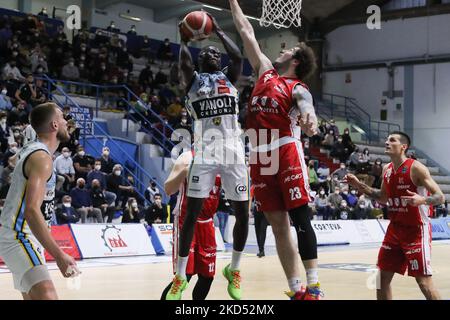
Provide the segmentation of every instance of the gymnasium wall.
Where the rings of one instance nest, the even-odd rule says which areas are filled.
[[[383,95],[388,89],[388,83],[389,79],[386,67],[378,69],[372,69],[330,72],[324,73],[322,77],[323,83],[323,92],[346,96],[355,98],[360,106],[369,114],[373,120],[380,121],[380,113],[382,109],[387,110],[387,121],[398,124],[403,128],[404,114],[404,101],[403,97],[398,97],[390,100]],[[404,67],[396,67],[394,78],[394,90],[403,90],[404,86]],[[351,78],[351,82],[345,82],[348,74]],[[401,104],[401,111],[396,109],[396,104]],[[385,100],[386,105],[382,105],[382,100]]]
[[[278,57],[281,50],[281,43],[286,43],[286,48],[288,49],[294,47],[298,42],[298,36],[290,31],[280,30],[279,33],[274,34],[269,36],[261,36],[256,33],[256,36],[263,52],[273,61]]]
[[[353,25],[341,27],[328,34],[326,43],[327,59],[324,60],[329,64],[350,63],[380,60],[384,60],[423,56],[427,54],[431,55],[450,54],[450,41],[448,41],[448,33],[443,30],[450,30],[450,14],[436,16],[393,20],[386,22],[382,21],[381,30],[370,30],[364,25]]]
[[[2,0],[0,7],[3,8],[7,9],[18,10],[18,0]]]
[[[152,9],[142,7],[126,3],[119,3],[107,7],[101,11],[107,14],[102,14],[97,10],[93,8],[91,25],[103,28],[109,27],[111,21],[114,21],[117,28],[126,33],[134,23],[136,26],[136,32],[140,35],[147,35],[151,38],[159,40],[163,40],[168,37],[172,43],[179,43],[180,39],[178,29],[178,19],[175,18],[159,23],[154,22],[154,13]],[[219,39],[214,36],[209,40],[198,42],[191,42],[190,45],[194,47],[200,48],[207,45],[212,45],[216,46],[224,52],[224,48]],[[139,22],[136,22],[119,17],[119,13],[123,13],[128,10],[130,10],[130,15],[134,15],[143,19]],[[236,35],[234,34],[227,33],[231,39],[236,40]]]
[[[450,137],[450,63],[431,64],[395,67],[394,90],[403,91],[403,98],[386,99],[388,114],[388,121],[397,123],[412,135],[414,145],[423,151],[445,168],[450,171],[450,140],[445,137]],[[382,22],[382,30],[368,30],[365,25],[354,25],[338,28],[327,36],[325,61],[331,64],[382,61],[430,55],[450,55],[450,43],[446,30],[450,30],[450,14],[437,16]],[[388,77],[387,68],[371,69],[331,72],[323,73],[324,92],[344,95],[356,98],[361,106],[377,120],[379,119],[383,96],[382,92],[388,90]],[[346,74],[350,74],[351,83],[346,83]],[[395,110],[398,103],[402,106],[401,111]]]

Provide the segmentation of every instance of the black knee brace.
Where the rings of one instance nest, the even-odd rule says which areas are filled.
[[[297,233],[298,247],[300,256],[302,260],[306,260],[317,259],[317,241],[314,229],[312,227],[308,211],[308,204],[300,207],[289,210],[289,214]]]

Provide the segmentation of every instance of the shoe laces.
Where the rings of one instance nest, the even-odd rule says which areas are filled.
[[[230,271],[233,278],[232,282],[234,287],[238,289],[240,288],[240,284],[241,280],[240,271],[236,270],[232,271]]]
[[[179,291],[181,286],[183,282],[181,278],[175,277],[173,281],[173,283],[171,289],[171,294],[175,294]]]

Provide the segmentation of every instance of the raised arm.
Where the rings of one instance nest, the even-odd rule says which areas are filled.
[[[192,155],[191,152],[186,152],[181,154],[175,162],[174,166],[166,181],[165,180],[164,189],[167,195],[171,195],[176,193],[181,185],[188,174],[188,169],[192,159]]]
[[[245,51],[250,63],[257,74],[258,78],[265,72],[273,68],[272,64],[268,57],[263,54],[256,39],[253,28],[251,24],[245,16],[237,0],[229,0],[230,5],[233,18],[236,27],[243,41]]]
[[[401,198],[407,201],[410,205],[415,206],[424,205],[432,205],[434,206],[442,204],[445,202],[445,197],[438,184],[433,180],[427,167],[421,163],[417,161],[415,161],[411,169],[412,178],[414,183],[418,186],[424,186],[431,195],[426,197],[420,195],[416,193],[412,192],[408,190],[409,197],[408,195]]]
[[[180,50],[179,62],[180,84],[180,88],[186,93],[187,89],[191,82],[195,71],[195,67],[192,56],[188,47],[187,44],[189,41],[189,39],[186,39],[181,31],[180,32],[181,37]]]
[[[312,96],[308,90],[301,85],[296,85],[293,92],[293,97],[299,110],[301,114],[301,119],[299,119],[299,124],[303,132],[309,137],[310,137],[318,133],[318,122],[314,107],[313,102]]]
[[[238,46],[230,39],[220,27],[215,19],[212,15],[208,14],[212,20],[214,26],[214,30],[222,42],[228,55],[230,58],[227,75],[228,78],[234,85],[237,81],[242,72],[243,66],[243,57]]]

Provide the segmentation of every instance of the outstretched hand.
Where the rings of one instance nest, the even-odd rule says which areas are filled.
[[[406,203],[407,204],[411,206],[417,207],[417,206],[425,204],[425,201],[426,199],[418,194],[410,191],[410,190],[405,191],[407,192],[409,196],[401,196],[401,199],[405,201]]]
[[[216,19],[213,15],[208,12],[205,12],[212,21],[213,25],[213,31],[215,32],[219,30],[221,30],[221,29]]]
[[[178,25],[179,30],[181,39],[182,42],[187,43],[191,40],[185,35],[185,34],[182,29],[183,21],[180,21]]]

